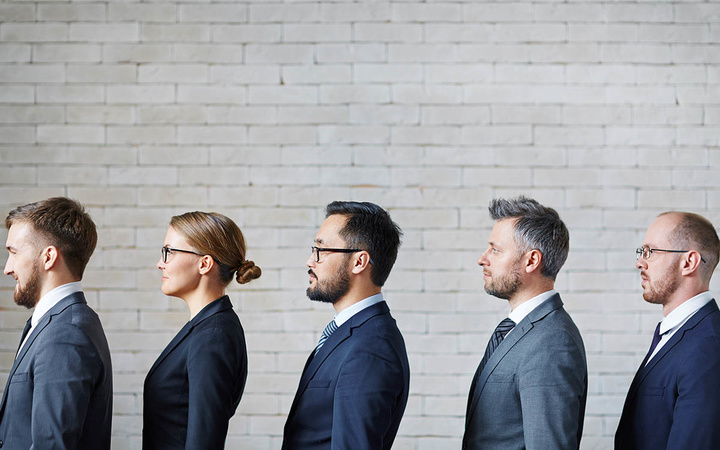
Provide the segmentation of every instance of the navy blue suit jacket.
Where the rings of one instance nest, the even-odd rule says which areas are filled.
[[[303,372],[284,430],[283,449],[292,450],[319,449],[334,449],[371,450],[390,449],[395,438],[408,399],[409,379],[409,367],[404,340],[384,301],[360,311],[340,326],[328,339],[315,356],[310,356]]]
[[[110,449],[112,414],[112,371],[110,354],[105,334],[98,316],[87,304],[83,292],[76,292],[64,298],[46,313],[32,331],[13,364],[0,405],[0,438],[2,449]]]
[[[720,449],[720,312],[714,299],[698,311],[685,323],[645,366],[639,369],[630,387],[615,437],[615,449]]]
[[[223,296],[204,307],[191,321],[186,324],[162,352],[150,370],[145,380],[143,418],[143,449],[223,449],[230,419],[234,414],[243,393],[247,376],[247,354],[243,329],[228,297]]]

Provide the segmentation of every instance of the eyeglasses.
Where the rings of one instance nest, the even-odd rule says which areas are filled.
[[[163,263],[167,263],[170,255],[174,252],[178,252],[194,254],[196,255],[203,256],[202,254],[192,251],[173,248],[166,246],[165,246],[161,248],[162,259]]]
[[[654,252],[684,253],[692,250],[677,250],[659,249],[651,248],[647,246],[644,246],[636,249],[636,258],[638,261],[641,257],[646,260],[649,260],[653,253]],[[704,264],[707,261],[701,256],[701,260]]]
[[[332,248],[322,248],[315,246],[311,246],[311,250],[314,255],[315,262],[318,263],[320,262],[320,252],[341,253],[352,253],[362,251],[364,250],[359,249],[354,249]],[[371,262],[372,264],[372,259]]]

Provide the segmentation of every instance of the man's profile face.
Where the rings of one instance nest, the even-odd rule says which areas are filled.
[[[679,264],[683,253],[653,252],[650,259],[639,258],[636,262],[636,268],[640,269],[641,283],[643,290],[643,298],[648,302],[654,304],[665,304],[679,287],[681,276]],[[671,214],[657,217],[648,229],[643,242],[643,246],[661,249],[676,249],[670,240],[670,235],[677,224],[677,218]]]
[[[514,237],[514,219],[503,219],[496,222],[489,238],[488,247],[477,262],[483,269],[485,291],[489,294],[502,299],[510,299],[522,285],[522,278],[520,261],[521,255]]]
[[[40,250],[36,244],[36,237],[31,225],[24,222],[17,222],[12,225],[8,231],[6,246],[9,255],[4,269],[4,273],[13,277],[16,281],[14,296],[15,303],[28,309],[34,307],[40,298],[41,288],[41,268]]]
[[[314,251],[306,261],[309,277],[309,286],[305,294],[312,300],[334,304],[348,292],[350,284],[350,268],[348,262],[351,255],[343,253],[320,252],[320,261],[316,262]],[[315,246],[321,248],[347,248],[345,241],[339,234],[348,219],[343,215],[332,215],[324,221],[315,238]]]

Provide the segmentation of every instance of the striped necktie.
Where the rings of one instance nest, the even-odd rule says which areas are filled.
[[[324,344],[330,336],[338,327],[334,319],[326,326],[319,340],[314,352],[315,356]]]
[[[506,318],[497,325],[489,341],[483,358],[479,367],[479,371],[482,372],[482,370],[494,351],[499,345],[510,330],[516,326],[515,322],[508,318]]]

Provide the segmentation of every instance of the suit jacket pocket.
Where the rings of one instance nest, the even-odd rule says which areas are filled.
[[[28,373],[26,372],[22,373],[18,373],[16,372],[13,376],[11,380],[11,384],[14,383],[18,383],[27,382],[28,380]]]
[[[313,379],[308,382],[308,386],[307,387],[308,389],[317,388],[327,388],[330,386],[331,380],[317,380]]]
[[[664,394],[665,387],[663,386],[656,386],[652,387],[649,387],[640,389],[638,393],[639,395],[648,396],[663,396]]]
[[[515,380],[515,374],[513,373],[494,372],[487,378],[487,383],[513,383]]]

